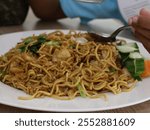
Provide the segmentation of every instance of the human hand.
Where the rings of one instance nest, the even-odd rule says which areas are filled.
[[[133,31],[135,35],[142,43],[149,53],[150,53],[150,10],[143,8],[142,10],[141,8],[139,15],[137,16],[131,17],[129,20],[128,24],[132,26],[133,27]]]

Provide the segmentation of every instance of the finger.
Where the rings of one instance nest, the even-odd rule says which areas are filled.
[[[137,24],[143,28],[150,29],[150,10],[145,8],[143,8],[142,10],[141,8],[139,15]],[[136,24],[136,23],[135,22],[135,24]]]
[[[142,8],[144,9],[141,9],[139,15],[147,17],[150,17],[150,10],[146,8]]]
[[[133,24],[134,32],[136,31],[136,32],[141,34],[148,39],[150,39],[150,30],[142,28],[138,26],[134,26]]]
[[[139,16],[135,16],[130,18],[129,17],[128,24],[131,25],[137,25],[138,20]]]
[[[138,16],[133,16],[135,17],[131,17],[128,21],[128,23],[131,27],[132,32],[135,32],[135,29],[134,29],[137,25],[138,20]]]
[[[150,17],[141,16],[141,14],[138,19],[138,21],[139,22],[135,23],[132,24],[137,25],[141,27],[141,28],[150,29]]]
[[[150,29],[150,10],[144,8],[140,10],[139,16],[135,16],[130,18],[128,22],[130,24],[128,25],[136,26],[140,26],[141,28]]]
[[[138,41],[141,41],[143,45],[150,54],[150,41],[149,43],[150,39],[145,38],[143,35],[137,32],[135,32],[135,36],[140,40]]]

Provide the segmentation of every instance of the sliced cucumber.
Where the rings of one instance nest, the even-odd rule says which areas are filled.
[[[127,45],[138,49],[139,48],[136,42],[133,42],[127,43],[124,41],[122,41],[120,45],[122,46],[123,45]]]
[[[138,48],[136,48],[127,44],[123,45],[120,45],[116,46],[119,51],[123,53],[128,53],[133,52],[138,50]]]
[[[135,48],[139,49],[138,45],[136,44],[138,43],[132,43],[134,42],[128,44],[128,45]]]
[[[129,58],[134,59],[139,59],[143,58],[141,54],[138,52],[132,52],[129,54]]]

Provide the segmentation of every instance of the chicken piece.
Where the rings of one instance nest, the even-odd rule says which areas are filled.
[[[71,55],[68,49],[67,48],[63,48],[59,50],[57,49],[56,49],[53,55],[53,61],[62,61],[66,60],[71,57]]]
[[[27,61],[33,61],[33,58],[31,56],[26,53],[22,53],[22,58],[26,60]]]

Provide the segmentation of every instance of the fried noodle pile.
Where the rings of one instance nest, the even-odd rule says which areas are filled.
[[[135,81],[127,71],[122,67],[120,63],[119,54],[116,48],[114,43],[103,44],[103,43],[96,42],[86,33],[79,33],[71,31],[66,34],[60,31],[56,31],[48,34],[41,34],[37,36],[34,35],[30,37],[25,38],[12,49],[2,56],[0,58],[0,80],[6,84],[18,89],[22,90],[31,96],[24,97],[20,97],[20,99],[31,99],[39,97],[44,97],[46,96],[64,100],[72,99],[78,96],[93,98],[104,97],[106,92],[111,92],[117,94],[122,92],[129,91],[134,87]]]

